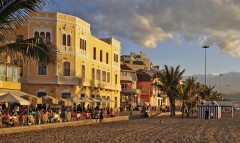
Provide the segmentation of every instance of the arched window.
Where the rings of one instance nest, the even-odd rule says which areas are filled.
[[[62,39],[62,45],[66,45],[66,34],[63,34]]]
[[[111,83],[110,82],[110,72],[108,72],[107,75],[107,82]]]
[[[69,35],[67,35],[67,46],[71,46],[71,36]]]
[[[106,82],[106,71],[102,71],[102,81],[105,82]]]
[[[67,99],[65,98],[70,98],[71,97],[71,93],[65,92],[63,93],[62,94],[62,98]]]
[[[41,32],[40,35],[42,38],[45,38],[45,33],[43,32]]]
[[[101,70],[97,69],[96,76],[96,80],[99,80],[100,82],[100,71]]]
[[[85,78],[85,65],[82,65],[82,78]]]
[[[45,92],[38,92],[37,95],[37,97],[42,97],[47,95],[47,93]]]
[[[47,41],[51,41],[51,35],[48,31],[46,34],[46,39]]]
[[[47,67],[46,63],[38,63],[38,75],[47,75]]]
[[[92,68],[92,80],[95,80],[95,70],[96,69]]]
[[[64,64],[63,68],[64,66],[64,76],[70,76],[70,64],[71,63],[67,62],[62,63]]]
[[[39,32],[36,31],[34,34],[34,38],[38,38],[39,36]]]

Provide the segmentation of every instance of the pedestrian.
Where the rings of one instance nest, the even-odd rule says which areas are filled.
[[[104,115],[103,109],[101,109],[100,115],[99,120],[100,118],[100,123],[104,122],[103,121]]]
[[[210,119],[213,119],[213,112],[211,112],[210,115]]]
[[[205,111],[205,120],[208,120],[209,116],[209,110],[207,108]]]

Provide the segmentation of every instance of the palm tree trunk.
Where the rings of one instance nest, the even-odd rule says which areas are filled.
[[[190,105],[189,105],[187,105],[188,110],[187,112],[187,116],[188,118],[190,113],[191,107]]]
[[[184,111],[185,107],[184,100],[182,106],[181,110],[182,114],[182,119],[184,116]]]

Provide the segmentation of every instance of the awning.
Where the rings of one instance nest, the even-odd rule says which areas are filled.
[[[42,104],[42,99],[34,95],[31,95],[22,91],[18,90],[4,89],[0,89],[0,95],[3,95],[9,93],[13,93],[13,94],[23,98],[29,101],[30,103],[35,104]]]
[[[50,104],[58,104],[58,99],[51,96],[44,96],[42,97],[41,97],[43,101],[43,103],[44,103],[47,104],[45,103]]]
[[[58,104],[64,106],[71,106],[71,104],[72,106],[71,101],[61,98],[58,99]]]
[[[30,105],[30,102],[22,98],[17,95],[13,95],[15,94],[8,92],[10,93],[5,94],[0,96],[0,102],[5,103],[19,103],[21,105]]]

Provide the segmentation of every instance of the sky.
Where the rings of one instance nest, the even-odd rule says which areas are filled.
[[[140,53],[140,51],[144,52],[152,61],[153,65],[159,65],[161,69],[165,64],[171,66],[181,65],[181,69],[186,69],[185,75],[201,74],[205,74],[205,52],[202,46],[207,45],[211,46],[206,50],[207,56],[207,74],[212,73],[216,75],[220,73],[240,72],[240,0],[52,0],[52,2],[43,11],[60,12],[76,16],[91,24],[91,31],[93,35],[100,38],[113,37],[119,40],[122,48],[121,55],[127,55],[131,52]]]

